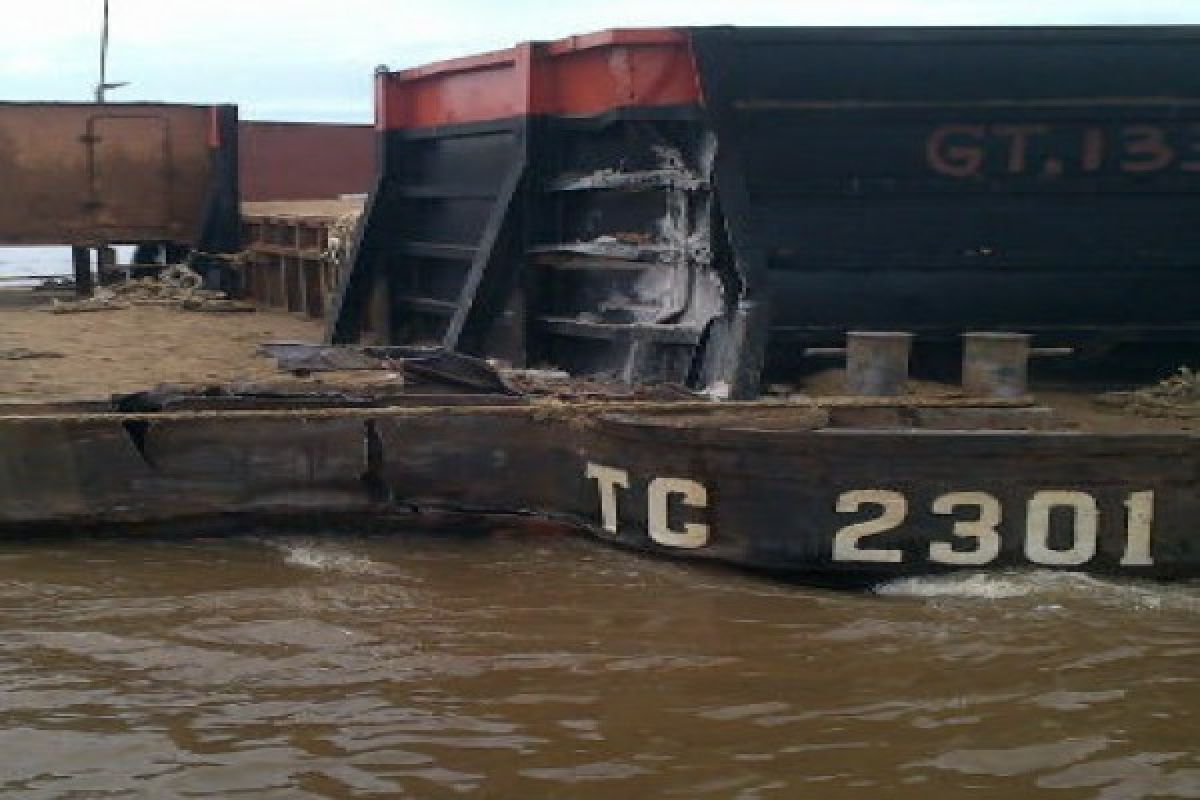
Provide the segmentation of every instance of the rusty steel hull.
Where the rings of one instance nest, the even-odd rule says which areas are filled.
[[[1096,435],[1057,431],[859,430],[812,426],[801,412],[796,426],[754,422],[753,410],[742,408],[691,419],[650,411],[463,406],[455,407],[0,417],[0,534],[152,524],[187,526],[201,520],[245,521],[269,515],[301,526],[343,514],[364,524],[408,512],[519,515],[555,520],[614,544],[672,556],[703,559],[826,581],[868,581],[929,572],[1007,568],[1059,569],[1152,578],[1200,577],[1200,541],[1194,526],[1200,515],[1200,438],[1193,434]]]
[[[236,156],[236,128],[230,136],[228,118],[236,119],[235,108],[156,104],[50,104],[0,103],[0,224],[0,245],[93,245],[163,241],[222,250],[236,241],[237,207],[236,175],[228,175],[229,156]]]
[[[341,195],[368,193],[374,185],[376,140],[374,129],[367,125],[250,121],[239,122],[239,168],[242,202],[290,201],[337,198]]]

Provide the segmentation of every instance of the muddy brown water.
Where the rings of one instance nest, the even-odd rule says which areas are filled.
[[[503,533],[467,536],[407,534],[393,537],[273,536],[178,540],[81,539],[0,544],[0,795],[37,798],[103,797],[896,798],[1200,798],[1200,586],[1143,585],[1039,573],[914,580],[854,593],[802,588],[725,570],[649,559],[567,536]]]

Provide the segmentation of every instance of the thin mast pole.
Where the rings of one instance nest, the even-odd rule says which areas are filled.
[[[96,103],[105,103],[105,92],[107,80],[107,56],[109,37],[109,0],[103,0],[103,18],[100,54],[100,79],[96,89]]]

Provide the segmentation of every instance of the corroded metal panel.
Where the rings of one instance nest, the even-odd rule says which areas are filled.
[[[196,245],[202,235],[218,176],[214,172],[214,152],[220,145],[212,107],[153,104],[0,104],[0,243],[12,245],[72,244],[81,246],[161,240]]]
[[[258,121],[241,121],[239,125],[240,184],[243,202],[255,202],[329,199],[348,194],[364,194],[370,191],[375,179],[376,136],[373,127],[365,125],[328,124]]]
[[[686,33],[671,29],[616,29],[554,41],[527,43],[505,50],[435,63],[399,72],[383,72],[376,74],[377,127],[394,130],[480,122],[532,114],[579,116],[600,114],[628,106],[690,105],[699,101],[700,93]]]

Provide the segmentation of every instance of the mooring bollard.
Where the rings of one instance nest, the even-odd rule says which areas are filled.
[[[984,397],[1007,398],[1020,397],[1027,394],[1027,380],[1031,338],[1029,334],[1002,332],[969,332],[963,334],[962,385],[968,395]]]
[[[904,332],[870,332],[852,331],[847,333],[846,364],[846,389],[849,394],[872,396],[892,396],[904,394],[908,377],[912,338],[912,334]]]

